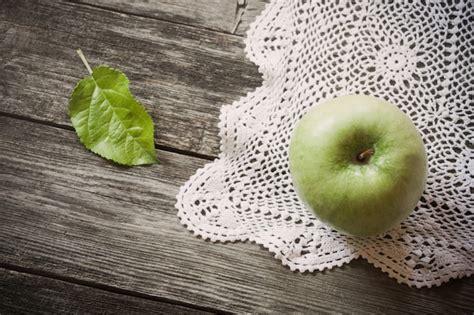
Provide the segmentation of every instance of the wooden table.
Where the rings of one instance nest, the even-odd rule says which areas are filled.
[[[212,244],[195,237],[179,223],[174,206],[177,190],[197,169],[217,156],[219,144],[217,123],[220,107],[237,99],[261,84],[261,78],[255,66],[244,57],[243,37],[248,26],[265,5],[263,0],[148,0],[12,1],[1,0],[0,12],[0,313],[21,312],[57,313],[82,312],[98,313],[265,312],[324,312],[389,313],[406,312],[447,313],[472,312],[474,308],[474,279],[455,280],[436,288],[416,289],[401,285],[361,259],[330,271],[300,274],[286,268],[265,249],[252,243]],[[67,115],[68,99],[75,83],[87,74],[75,51],[82,47],[92,65],[105,64],[124,70],[131,82],[131,90],[150,112],[157,126],[155,137],[161,164],[149,167],[123,168],[109,163],[89,152],[80,144]]]

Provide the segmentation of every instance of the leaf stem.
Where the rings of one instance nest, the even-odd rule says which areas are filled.
[[[77,52],[79,56],[84,64],[90,75],[91,73],[91,76],[93,72],[86,58],[81,49],[77,49]]]

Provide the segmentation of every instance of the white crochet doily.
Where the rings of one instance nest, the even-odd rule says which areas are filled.
[[[418,287],[438,285],[450,279],[471,275],[474,269],[473,239],[474,235],[473,158],[473,38],[474,1],[467,0],[451,1],[335,1],[273,0],[250,28],[246,41],[247,56],[258,65],[264,80],[263,85],[242,99],[222,108],[220,119],[221,152],[218,159],[202,168],[181,187],[176,204],[181,222],[197,235],[212,241],[253,241],[264,246],[292,270],[311,271],[340,266],[358,257],[363,257],[401,283]],[[298,198],[292,185],[288,165],[288,148],[290,136],[296,123],[309,108],[329,98],[354,93],[373,95],[397,104],[413,121],[422,134],[428,154],[429,171],[425,193],[411,216],[398,227],[382,236],[367,239],[343,236],[319,222]]]

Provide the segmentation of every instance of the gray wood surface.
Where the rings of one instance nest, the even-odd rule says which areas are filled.
[[[247,0],[242,18],[233,35],[239,0],[135,0],[23,1],[3,0],[0,6],[0,268],[0,313],[5,313],[1,306],[18,307],[28,306],[29,301],[45,304],[36,309],[69,313],[85,311],[99,313],[115,306],[130,307],[123,312],[133,309],[172,312],[169,303],[190,307],[215,311],[246,312],[285,312],[428,313],[472,313],[474,309],[474,280],[468,279],[454,280],[437,288],[417,289],[398,284],[362,259],[326,272],[298,274],[284,267],[267,250],[250,243],[212,244],[195,237],[179,223],[174,205],[179,186],[218,152],[217,124],[220,107],[237,99],[261,83],[256,67],[244,57],[242,35],[266,3],[261,0]],[[105,63],[123,70],[130,77],[132,91],[148,109],[157,125],[156,140],[161,164],[149,167],[124,168],[108,163],[84,149],[71,129],[67,114],[67,102],[73,86],[87,73],[74,51],[82,47],[92,65]],[[77,291],[85,296],[74,304]]]
[[[8,270],[0,269],[0,314],[83,314],[86,309],[88,314],[212,314],[207,312],[168,303],[122,294],[110,292],[99,289],[35,275]]]
[[[212,156],[218,155],[219,143],[217,123],[221,106],[236,100],[260,84],[261,80],[255,65],[245,59],[241,37],[159,20],[123,14],[80,4],[43,1],[3,1],[0,10],[0,87],[1,102],[0,111],[62,125],[71,125],[66,110],[69,96],[77,81],[88,74],[74,50],[81,47],[92,65],[107,64],[123,71],[130,79],[132,92],[145,105],[156,125],[156,141],[160,145]]]
[[[163,164],[150,167],[124,168],[113,165],[86,151],[78,141],[74,132],[40,124],[0,116],[0,218],[0,265],[13,265],[61,275],[82,281],[105,283],[109,286],[139,293],[231,312],[350,311],[380,313],[413,312],[440,313],[469,311],[474,309],[474,282],[470,279],[456,280],[434,289],[417,289],[398,284],[364,261],[356,261],[343,267],[320,273],[295,273],[284,267],[264,249],[249,243],[212,244],[195,237],[180,224],[173,206],[178,188],[196,169],[204,164],[204,160],[163,151],[159,152]]]
[[[248,29],[249,25],[263,9],[266,4],[269,0],[156,0],[152,1],[144,0],[79,0],[78,2],[123,12],[161,19],[177,23],[201,27],[238,35],[244,35]]]

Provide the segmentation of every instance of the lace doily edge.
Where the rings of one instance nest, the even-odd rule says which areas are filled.
[[[283,265],[287,267],[292,271],[296,271],[300,273],[311,273],[317,270],[321,272],[326,270],[330,270],[336,267],[341,267],[355,259],[361,258],[365,260],[373,266],[389,276],[389,278],[395,279],[400,284],[404,284],[410,287],[415,287],[419,289],[425,287],[429,288],[434,287],[438,287],[451,280],[465,278],[472,276],[473,271],[469,269],[457,271],[457,274],[453,276],[441,276],[438,281],[427,281],[422,283],[414,281],[405,281],[401,278],[392,270],[376,260],[362,250],[358,250],[347,257],[342,259],[336,263],[331,265],[327,264],[323,264],[319,266],[298,266],[292,265],[278,256],[280,255],[269,245],[263,240],[257,237],[250,236],[247,234],[240,237],[233,237],[223,240],[216,237],[209,232],[203,231],[199,231],[199,228],[193,227],[191,223],[186,220],[182,213],[182,209],[176,203],[176,207],[178,210],[178,217],[182,225],[196,237],[200,237],[205,241],[209,241],[213,243],[222,243],[222,244],[239,242],[248,242],[261,246],[273,254],[273,259],[280,261]]]

